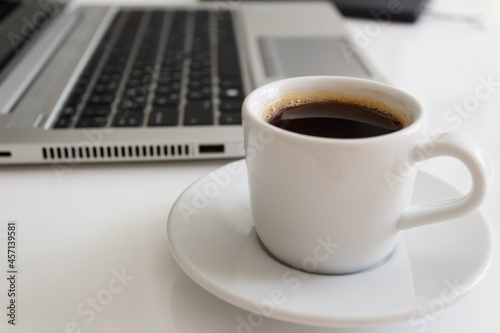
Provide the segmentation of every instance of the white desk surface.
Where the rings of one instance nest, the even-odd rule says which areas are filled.
[[[248,313],[226,304],[200,288],[180,271],[169,252],[166,236],[166,223],[169,210],[179,194],[196,179],[228,161],[200,161],[102,165],[77,165],[57,170],[53,165],[0,167],[0,332],[194,332],[238,332],[238,318],[246,318]],[[357,38],[359,44],[391,83],[414,94],[424,102],[431,114],[430,129],[456,130],[475,137],[490,154],[496,169],[500,171],[500,130],[500,29],[492,22],[500,17],[487,12],[491,19],[484,19],[481,24],[463,17],[477,17],[465,7],[457,7],[452,0],[435,0],[430,3],[431,11],[416,24],[380,24],[370,21],[348,19],[348,27]],[[418,324],[406,322],[371,328],[337,329],[310,328],[267,319],[255,332],[436,333],[500,332],[500,262],[495,260],[485,280],[462,301]],[[9,221],[17,221],[17,309],[16,326],[7,324],[7,247],[5,238]],[[466,192],[470,180],[463,167],[451,159],[444,158],[428,162],[423,168]],[[492,224],[497,240],[500,235],[500,176],[492,181],[489,196],[481,209]],[[490,96],[462,114],[446,111],[473,99],[477,86],[482,84],[481,78],[495,82]],[[493,2],[481,1],[483,8],[498,8]],[[456,13],[443,19],[439,13]],[[102,303],[92,303],[98,295]],[[122,280],[115,278],[122,273]]]

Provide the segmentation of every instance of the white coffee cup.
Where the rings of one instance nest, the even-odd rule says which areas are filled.
[[[454,133],[444,133],[426,138],[427,113],[423,105],[410,94],[385,84],[353,78],[317,76],[293,78],[274,82],[256,89],[245,99],[242,111],[251,206],[254,223],[258,236],[271,254],[284,263],[303,270],[325,274],[342,274],[362,271],[382,262],[396,246],[402,230],[451,219],[466,214],[479,206],[486,194],[489,165],[482,149],[470,138]],[[338,96],[350,101],[382,105],[403,117],[408,126],[393,133],[368,138],[342,139],[323,138],[299,134],[276,127],[265,121],[271,111],[270,105],[278,101],[302,99],[325,95]],[[409,205],[417,172],[416,163],[437,156],[453,156],[465,164],[472,177],[472,187],[468,194],[461,197],[419,206]]]

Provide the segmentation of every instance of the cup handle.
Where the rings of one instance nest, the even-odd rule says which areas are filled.
[[[425,145],[419,145],[415,148],[412,155],[419,162],[435,157],[442,156],[449,156],[457,158],[464,163],[469,170],[472,177],[472,187],[468,194],[460,197],[441,201],[411,206],[403,213],[398,222],[398,229],[403,230],[455,218],[468,213],[477,208],[482,202],[487,192],[489,176],[493,174],[493,168],[489,159],[482,148],[474,141],[468,137],[457,133],[443,133],[430,138]]]

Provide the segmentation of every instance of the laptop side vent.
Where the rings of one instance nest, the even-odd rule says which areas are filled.
[[[91,160],[96,161],[100,160],[104,161],[123,160],[147,160],[170,159],[174,159],[178,157],[188,156],[192,154],[192,150],[189,144],[179,144],[177,145],[149,145],[105,146],[58,146],[42,147],[41,152],[44,160],[61,161]]]

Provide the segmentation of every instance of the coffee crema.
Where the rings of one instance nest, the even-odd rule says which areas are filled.
[[[272,125],[293,132],[316,137],[349,139],[373,137],[388,134],[400,130],[407,125],[404,118],[381,103],[367,99],[344,96],[336,96],[306,97],[298,96],[294,98],[286,98],[274,103],[265,110],[264,115],[266,121]]]

